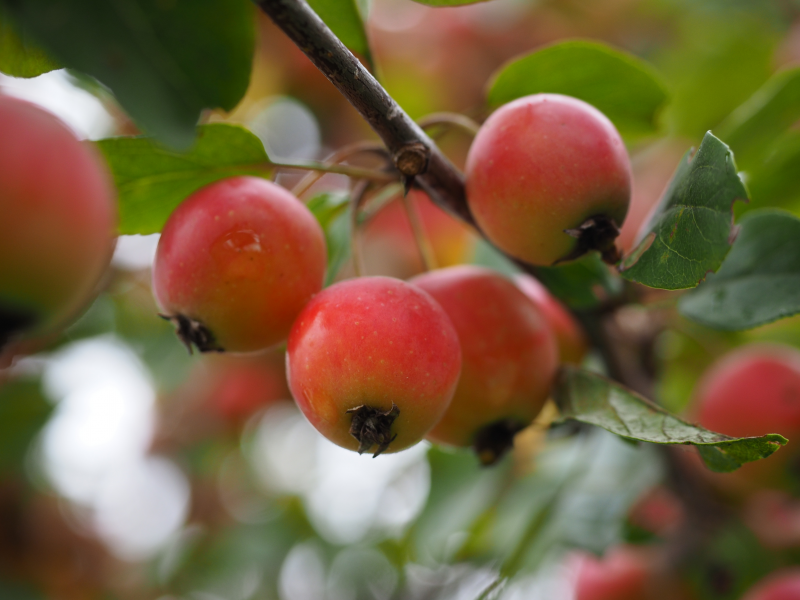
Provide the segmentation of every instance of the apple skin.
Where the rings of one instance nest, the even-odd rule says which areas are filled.
[[[746,437],[777,433],[790,440],[790,444],[765,459],[746,464],[732,474],[707,473],[707,477],[725,492],[740,497],[762,488],[784,488],[796,485],[797,475],[792,473],[791,463],[798,456],[792,447],[792,441],[800,432],[800,351],[792,347],[775,344],[751,344],[731,351],[711,366],[704,374],[697,386],[692,403],[696,420],[707,429],[735,437]]]
[[[683,524],[686,518],[683,506],[677,496],[664,486],[657,486],[647,491],[643,496],[639,498],[629,511],[628,520],[631,524],[653,534],[663,537],[670,534]]]
[[[800,351],[787,346],[759,344],[753,344],[733,350],[716,363],[705,373],[696,390],[699,422],[705,427],[733,436],[755,436],[776,431],[790,433],[800,431]]]
[[[117,219],[116,195],[106,164],[90,145],[80,142],[72,131],[54,115],[28,102],[0,94],[0,249],[0,338],[20,334],[37,336],[50,333],[69,323],[90,300],[109,264],[113,252]],[[19,330],[11,322],[14,314],[19,318]]]
[[[631,166],[624,144],[614,126],[601,112],[581,100],[557,94],[538,94],[521,98],[502,106],[490,116],[480,129],[469,151],[465,168],[467,202],[479,227],[492,242],[508,254],[531,264],[547,266],[575,256],[577,240],[564,231],[578,227],[591,217],[604,216],[621,226],[627,213],[631,194]]]
[[[559,351],[559,359],[561,363],[580,365],[588,351],[589,346],[588,341],[581,327],[565,306],[554,297],[538,280],[527,274],[522,274],[515,277],[516,284],[540,310],[547,320],[557,340]]]
[[[236,426],[241,425],[255,413],[281,400],[288,400],[291,396],[286,382],[284,353],[273,351],[265,355],[243,356],[208,355],[206,363],[207,374],[205,396],[208,408],[226,422]]]
[[[800,501],[785,492],[778,490],[761,490],[750,494],[747,498],[743,508],[743,520],[752,532],[756,535],[763,546],[772,550],[780,550],[800,547]]]
[[[170,215],[159,242],[153,272],[153,291],[159,306],[168,316],[181,315],[199,322],[208,329],[219,346],[228,352],[248,352],[268,348],[285,340],[294,320],[305,305],[322,287],[327,261],[326,247],[321,227],[307,208],[287,190],[269,181],[253,177],[233,177],[210,184],[191,195]]]
[[[795,567],[779,570],[772,573],[757,584],[746,593],[742,600],[797,600],[800,596],[800,568]]]
[[[288,342],[287,361],[287,376],[294,399],[310,422],[329,440],[347,449],[358,450],[359,444],[349,432],[352,416],[346,411],[364,405],[388,412],[395,404],[400,411],[390,429],[396,436],[386,452],[396,452],[418,443],[441,417],[452,399],[461,369],[461,352],[456,331],[447,315],[434,299],[415,285],[387,277],[362,277],[341,282],[323,290],[306,306],[293,326]]]
[[[647,590],[650,567],[649,556],[633,547],[627,546],[617,546],[612,548],[600,559],[588,554],[581,554],[579,559],[575,589],[575,600],[641,600],[648,597]]]
[[[521,429],[531,423],[546,402],[558,364],[558,351],[556,341],[544,315],[512,281],[492,270],[480,267],[464,265],[432,271],[414,278],[410,282],[429,293],[442,307],[452,321],[460,339],[463,358],[462,374],[452,403],[442,419],[427,436],[432,441],[454,446],[467,447],[473,444],[477,433],[486,426],[505,419],[518,422]]]

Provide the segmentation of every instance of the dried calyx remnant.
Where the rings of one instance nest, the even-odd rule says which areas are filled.
[[[472,446],[482,465],[487,466],[493,465],[509,451],[513,448],[514,436],[525,427],[520,422],[510,419],[504,419],[490,424],[479,430],[474,439]]]
[[[176,328],[176,332],[179,338],[187,348],[191,355],[193,351],[192,346],[196,347],[201,352],[224,352],[224,348],[218,345],[212,333],[200,322],[179,314],[174,316],[159,314],[160,317],[173,323]]]
[[[369,451],[377,445],[373,458],[387,450],[391,442],[396,438],[397,434],[392,435],[391,430],[392,424],[400,412],[398,407],[393,403],[391,409],[384,411],[371,406],[363,405],[347,410],[347,414],[351,414],[351,426],[349,432],[359,443],[358,454]]]
[[[615,245],[615,241],[621,231],[613,219],[604,215],[594,215],[575,228],[564,230],[567,234],[576,239],[577,243],[574,250],[559,260],[558,263],[578,258],[588,252],[594,250],[599,251],[604,261],[609,264],[616,264],[621,258],[619,251]]]
[[[36,321],[34,314],[28,311],[23,311],[0,307],[0,351],[16,335],[32,327]]]

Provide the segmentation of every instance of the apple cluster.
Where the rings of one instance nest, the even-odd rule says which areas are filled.
[[[293,397],[311,423],[335,444],[360,452],[396,452],[425,439],[449,445],[474,448],[483,464],[492,464],[510,448],[515,434],[530,424],[542,410],[560,362],[580,362],[588,349],[585,337],[573,317],[533,278],[523,274],[514,281],[486,268],[462,265],[433,270],[406,281],[388,277],[356,277],[322,289],[328,260],[324,231],[307,207],[287,190],[262,178],[239,176],[216,181],[191,194],[170,216],[161,234],[152,274],[153,291],[163,318],[171,320],[185,346],[204,352],[254,353],[287,343],[287,379]],[[478,133],[467,160],[466,187],[469,206],[482,233],[502,250],[528,263],[546,265],[573,258],[590,249],[607,251],[626,212],[630,191],[630,164],[614,125],[590,105],[564,96],[542,94],[517,100],[496,111]],[[101,160],[52,115],[27,103],[0,96],[0,187],[4,217],[0,225],[0,254],[11,257],[22,246],[33,250],[0,265],[0,341],[59,330],[89,301],[110,261],[116,221],[114,188]]]
[[[153,290],[164,316],[173,321],[183,342],[202,351],[253,352],[287,341],[287,378],[293,397],[310,422],[326,437],[346,449],[377,454],[405,449],[425,438],[454,446],[475,447],[484,463],[494,462],[509,446],[514,434],[532,422],[545,402],[562,353],[570,360],[580,360],[587,347],[584,337],[569,313],[533,278],[522,275],[517,283],[489,269],[464,265],[435,270],[406,281],[380,276],[352,278],[322,289],[327,258],[323,233],[315,218],[301,202],[280,186],[259,178],[234,177],[206,186],[188,198],[170,217],[162,233],[153,270]]]
[[[400,451],[426,438],[447,445],[474,448],[483,463],[492,464],[510,448],[515,434],[535,420],[547,398],[560,362],[580,362],[587,349],[586,339],[572,316],[533,278],[524,274],[514,281],[486,268],[463,265],[433,270],[406,281],[388,277],[357,277],[322,289],[326,265],[324,234],[314,217],[296,197],[272,182],[250,177],[235,177],[209,185],[193,194],[172,214],[163,231],[153,271],[153,290],[164,316],[173,321],[184,344],[202,351],[253,352],[287,341],[287,378],[293,397],[310,422],[331,441],[353,451],[379,453]],[[468,201],[484,234],[510,254],[535,264],[552,264],[595,248],[576,232],[590,221],[616,224],[624,218],[630,191],[630,166],[618,133],[603,115],[583,102],[557,95],[538,95],[514,102],[498,110],[479,132],[466,165]]]

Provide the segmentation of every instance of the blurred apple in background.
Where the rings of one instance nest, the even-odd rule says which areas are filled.
[[[559,362],[580,365],[589,349],[588,339],[580,325],[565,306],[550,293],[545,286],[531,276],[523,274],[517,276],[515,280],[518,286],[534,303],[544,315],[555,335],[559,346]]]
[[[800,568],[794,567],[774,572],[750,589],[743,598],[743,600],[797,600],[800,596]]]
[[[160,451],[183,447],[229,431],[238,434],[246,421],[256,413],[279,401],[290,401],[291,397],[286,381],[284,351],[280,350],[247,356],[216,355],[210,354],[202,356],[183,385],[173,392],[163,401],[161,422],[153,446]]]
[[[672,532],[684,521],[684,512],[679,500],[671,491],[661,485],[650,490],[637,501],[628,513],[628,521],[633,525],[653,534],[662,536]]]
[[[363,238],[363,251],[367,273],[371,275],[385,275],[404,279],[423,272],[424,268],[402,200],[398,198],[381,209],[366,225]],[[432,247],[439,268],[469,262],[476,236],[468,227],[433,204],[425,193],[417,190],[410,190],[409,196],[419,215],[426,236]]]

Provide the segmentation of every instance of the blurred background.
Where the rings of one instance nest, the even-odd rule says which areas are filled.
[[[375,460],[334,447],[308,425],[289,398],[282,350],[249,357],[190,356],[158,312],[151,295],[149,270],[158,236],[121,236],[105,288],[80,319],[55,339],[30,341],[28,353],[0,372],[0,599],[247,600],[475,599],[479,598],[572,600],[578,580],[598,559],[624,565],[659,561],[687,538],[682,502],[661,449],[628,444],[601,430],[540,422],[521,434],[514,454],[492,469],[482,469],[471,453],[421,444],[407,451]],[[671,97],[658,135],[627,140],[634,167],[634,201],[619,242],[627,250],[684,153],[746,101],[778,70],[800,63],[800,2],[789,0],[499,0],[457,8],[431,8],[406,0],[373,0],[367,29],[381,83],[414,119],[444,110],[484,119],[486,81],[508,59],[561,39],[582,38],[603,41],[649,61],[665,78]],[[264,17],[250,89],[232,114],[207,114],[206,120],[242,123],[260,137],[271,157],[284,160],[321,159],[350,142],[375,138],[365,123],[311,63]],[[792,490],[718,484],[698,474],[699,490],[708,486],[726,520],[692,547],[667,597],[734,599],[771,571],[800,564],[800,506]],[[677,413],[691,414],[692,389],[707,367],[736,346],[765,340],[800,348],[800,319],[790,319],[743,333],[718,333],[681,319],[661,294],[652,296],[649,318],[638,305],[619,317],[623,325],[657,317],[664,325],[655,343],[655,400]],[[1,91],[42,104],[87,140],[137,133],[110,96],[61,70],[26,81],[0,75]],[[423,269],[401,205],[390,201],[363,230],[367,273],[409,277]],[[779,206],[800,214],[800,156],[795,138],[781,141],[770,163],[742,163],[752,203],[736,205],[737,214],[756,207]],[[463,226],[416,193],[415,201],[440,266],[473,261],[513,270]],[[456,165],[463,165],[470,138],[451,129],[437,139]],[[347,179],[328,174],[306,193],[347,191]],[[301,176],[282,171],[277,182],[292,188]],[[338,277],[353,273],[344,263]]]

